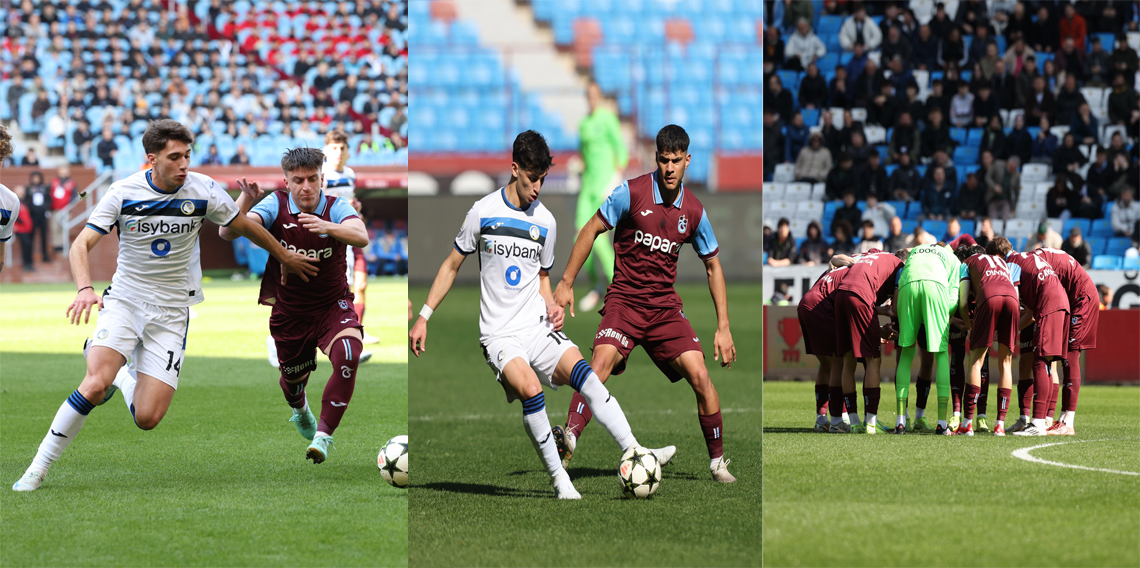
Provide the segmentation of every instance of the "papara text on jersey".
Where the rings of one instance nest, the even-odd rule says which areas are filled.
[[[682,243],[674,242],[649,233],[636,230],[634,237],[636,242],[645,246],[649,247],[651,251],[660,251],[670,255],[677,256]]]
[[[527,247],[512,243],[506,244],[488,239],[484,239],[484,251],[490,254],[503,256],[506,258],[518,258],[532,260],[539,260],[540,247]]]
[[[278,241],[285,249],[314,259],[331,258],[333,251],[333,247],[327,247],[323,249],[306,249],[298,248],[294,245],[288,243],[282,239]]]
[[[128,220],[124,226],[128,232],[142,234],[176,234],[189,233],[195,230],[197,223],[193,220],[181,223],[170,223],[166,221],[153,222],[149,222],[137,220]]]

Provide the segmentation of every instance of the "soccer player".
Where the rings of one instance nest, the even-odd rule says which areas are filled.
[[[620,183],[620,174],[628,162],[628,153],[621,136],[620,122],[611,110],[605,107],[601,90],[596,83],[591,82],[587,89],[587,99],[591,113],[579,123],[580,152],[584,165],[576,213],[576,229],[581,230],[596,213],[612,189]],[[602,234],[594,243],[585,265],[591,289],[579,302],[578,310],[589,311],[595,308],[614,276],[614,252],[607,235]]]
[[[956,435],[974,436],[973,418],[982,387],[982,367],[995,340],[997,341],[1000,365],[998,390],[999,400],[998,416],[993,431],[995,435],[1005,436],[1004,422],[1012,387],[1012,353],[1017,325],[1020,315],[1017,289],[1012,282],[1018,279],[1019,266],[1015,265],[1012,271],[1002,258],[987,255],[984,248],[976,245],[968,248],[969,255],[961,265],[958,313],[962,315],[969,342],[969,373],[963,399],[964,420],[955,431]],[[975,307],[971,315],[969,307],[971,293],[974,297]]]
[[[836,357],[835,336],[834,330],[836,326],[833,295],[848,272],[847,266],[837,267],[829,264],[829,270],[820,276],[807,293],[801,299],[797,307],[798,320],[804,340],[806,353],[816,356],[820,363],[815,384],[815,396],[816,418],[814,428],[816,432],[829,432],[828,413],[841,417],[842,409],[841,398],[831,403],[830,390],[833,384],[842,391],[840,386],[842,361]]]
[[[1062,362],[1063,386],[1062,415],[1047,431],[1047,435],[1075,435],[1073,426],[1081,379],[1079,359],[1082,351],[1096,348],[1096,335],[1099,319],[1099,293],[1092,279],[1073,257],[1061,250],[1041,247],[1032,253],[1045,259],[1054,270],[1068,298],[1071,314],[1066,356]],[[1057,394],[1052,392],[1050,407],[1055,405]]]
[[[736,480],[727,470],[728,460],[723,458],[722,421],[719,397],[707,370],[698,337],[683,312],[681,299],[673,287],[678,256],[682,245],[690,242],[704,263],[719,325],[714,337],[714,359],[729,367],[736,357],[729,325],[726,292],[717,242],[704,208],[694,194],[683,186],[683,177],[690,160],[688,134],[679,126],[667,125],[656,136],[656,171],[628,180],[617,187],[579,233],[553,300],[560,307],[574,302],[573,283],[599,235],[615,229],[615,277],[605,296],[591,366],[602,380],[623,372],[631,350],[639,344],[672,383],[686,378],[696,394],[699,420],[710,458],[710,470],[715,481],[728,483]],[[565,463],[569,461],[576,448],[577,440],[590,419],[590,410],[581,396],[573,396],[565,428],[554,428]]]
[[[281,280],[284,285],[289,274],[298,274],[304,282],[318,273],[313,260],[285,248],[262,227],[241,216],[233,200],[209,177],[188,171],[193,136],[186,127],[172,120],[152,121],[141,138],[151,167],[114,183],[96,205],[86,225],[71,247],[70,262],[79,294],[66,311],[73,324],[88,322],[91,308],[99,305],[95,334],[88,347],[86,376],[77,390],[61,405],[31,465],[12,489],[31,492],[41,485],[50,466],[76,437],[91,410],[108,400],[119,389],[138,427],[147,431],[157,426],[168,409],[176,390],[186,345],[189,307],[203,301],[198,236],[205,218],[229,228],[268,250],[282,265]],[[91,284],[88,262],[90,250],[114,227],[119,229],[118,265],[110,286],[98,297]],[[129,361],[130,373],[118,372]]]
[[[0,271],[2,271],[6,258],[7,241],[11,239],[20,209],[20,201],[18,196],[0,183]],[[12,155],[11,136],[4,126],[0,126],[0,164]]]
[[[949,247],[942,243],[901,250],[897,253],[905,263],[898,277],[898,287],[894,303],[899,321],[899,342],[901,353],[896,374],[896,403],[898,415],[896,433],[905,433],[907,393],[918,333],[923,329],[926,341],[926,349],[935,356],[935,380],[938,402],[938,422],[935,435],[951,435],[946,418],[950,398],[948,342],[951,317],[953,310],[953,299],[958,296],[960,262]]]
[[[424,306],[409,333],[409,347],[417,357],[426,351],[427,322],[453,285],[457,272],[468,255],[478,254],[481,287],[480,308],[480,340],[486,360],[506,392],[508,403],[521,400],[524,427],[551,478],[558,499],[581,499],[559,458],[545,406],[542,387],[569,385],[581,395],[623,451],[638,444],[618,402],[607,390],[571,340],[560,331],[564,317],[563,308],[553,302],[549,281],[549,270],[554,264],[556,225],[553,214],[537,199],[546,175],[553,162],[546,141],[539,133],[529,130],[515,137],[509,184],[477,201],[467,214],[448,258],[441,265]],[[676,448],[652,450],[662,464],[669,462]]]
[[[1023,311],[1018,325],[1021,330],[1021,341],[1029,344],[1022,352],[1022,357],[1032,356],[1033,393],[1033,421],[1026,427],[1011,434],[1018,436],[1044,436],[1047,430],[1046,417],[1052,381],[1047,365],[1049,361],[1065,358],[1067,352],[1069,316],[1070,310],[1067,296],[1053,268],[1042,256],[1028,253],[1016,253],[1008,240],[1003,237],[995,237],[986,247],[987,254],[1004,258],[1008,264],[1017,264],[1021,272],[1012,274],[1017,286]],[[1019,378],[1019,383],[1029,379],[1025,374]]]
[[[306,283],[282,286],[277,283],[281,264],[273,259],[268,261],[259,296],[259,303],[271,306],[270,328],[281,362],[279,383],[293,414],[291,419],[304,438],[312,441],[305,453],[316,465],[325,462],[333,442],[333,434],[341,421],[353,394],[357,369],[363,357],[362,346],[363,327],[351,305],[352,293],[342,275],[345,264],[346,247],[367,244],[367,229],[347,200],[324,194],[322,187],[323,152],[312,148],[298,148],[286,151],[281,161],[287,190],[274,192],[252,206],[265,193],[243,178],[239,183],[242,192],[237,201],[240,213],[251,221],[266,228],[284,247],[317,260],[320,271],[317,277]],[[305,389],[310,375],[316,368],[316,352],[318,348],[329,358],[333,371],[323,393],[319,424],[309,408]],[[226,227],[220,227],[219,232],[223,239],[232,240],[238,235]]]

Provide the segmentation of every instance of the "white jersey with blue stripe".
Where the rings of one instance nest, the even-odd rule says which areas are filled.
[[[350,168],[345,166],[343,171],[337,171],[332,163],[326,161],[323,165],[322,172],[325,184],[325,191],[327,195],[344,198],[351,201],[355,195],[355,172]]]
[[[20,207],[20,201],[17,195],[6,187],[0,184],[0,242],[6,242],[10,240],[13,234],[14,228],[18,218]]]
[[[556,222],[549,210],[536,199],[527,209],[519,209],[507,201],[505,187],[477,201],[469,211],[454,243],[454,248],[462,254],[479,253],[481,290],[480,307],[480,335],[483,342],[491,338],[525,333],[541,323],[547,315],[545,301],[539,293],[539,273],[553,268],[556,233]]]
[[[186,307],[202,302],[200,254],[198,236],[206,219],[223,226],[228,226],[240,212],[234,200],[210,177],[190,171],[184,184],[172,192],[165,192],[152,183],[148,170],[136,173],[112,184],[96,205],[86,226],[106,236],[114,226],[119,229],[119,249],[116,269],[107,296],[125,298],[165,307]]]

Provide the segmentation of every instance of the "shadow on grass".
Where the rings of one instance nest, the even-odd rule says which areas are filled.
[[[436,491],[500,497],[553,498],[553,493],[549,491],[525,490],[486,484],[445,482],[437,482],[421,485],[416,485],[412,487]]]
[[[799,428],[764,427],[763,432],[765,435],[774,433],[774,434],[797,433],[815,433],[814,429],[805,427]]]

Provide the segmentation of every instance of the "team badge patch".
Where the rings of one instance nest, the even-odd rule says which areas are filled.
[[[107,329],[102,329],[97,332],[96,337],[101,340],[106,338],[109,334],[109,333]]]
[[[502,363],[504,356],[504,355],[503,351],[500,351],[497,355],[497,362]]]
[[[195,206],[192,201],[188,200],[184,200],[181,204],[180,208],[183,214],[188,215],[192,215],[195,210]]]
[[[685,233],[687,226],[687,218],[685,215],[681,215],[678,220],[678,232]]]
[[[347,301],[342,299],[342,300],[337,301],[339,306],[342,310],[346,310],[350,308]]]
[[[529,229],[529,234],[532,239],[536,241],[540,238],[540,231],[538,227],[532,224]]]

